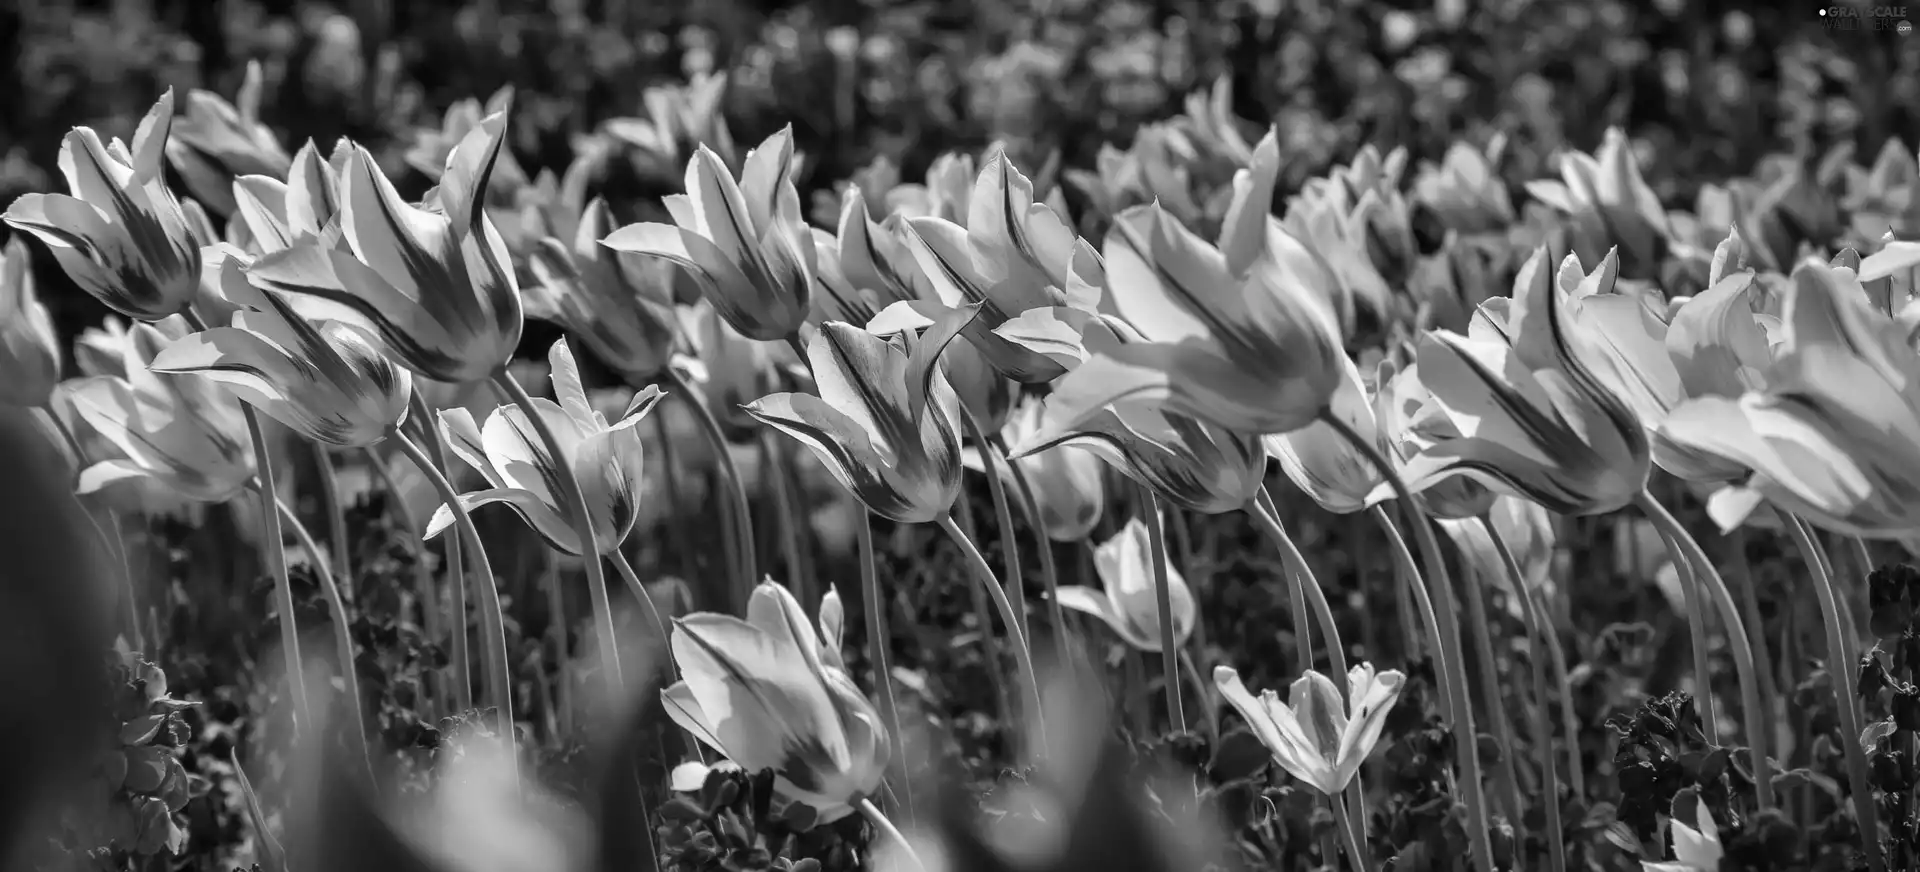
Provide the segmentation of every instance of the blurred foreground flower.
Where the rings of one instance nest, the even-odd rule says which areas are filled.
[[[1148,528],[1136,516],[1119,532],[1095,549],[1094,564],[1101,585],[1099,589],[1075,585],[1058,587],[1060,606],[1093,616],[1109,626],[1127,644],[1139,651],[1161,652],[1158,598],[1152,569]],[[1184,646],[1193,629],[1197,614],[1192,594],[1171,559],[1166,566],[1176,648]]]
[[[91,127],[74,128],[63,141],[58,162],[71,194],[26,194],[15,201],[3,216],[6,223],[41,240],[74,283],[115,311],[137,320],[155,321],[180,312],[191,303],[200,277],[200,246],[213,240],[195,239],[183,206],[164,182],[164,153],[173,121],[173,94],[170,89],[150,110],[137,129],[130,148],[116,138],[105,147]]]
[[[758,586],[749,601],[747,619],[717,613],[698,613],[676,620],[670,645],[683,679],[662,693],[669,717],[699,740],[749,772],[773,769],[779,797],[812,811],[814,823],[829,823],[853,812],[856,806],[880,789],[891,749],[879,714],[839,663],[840,627],[823,615],[818,631],[810,625],[800,605],[785,588],[769,581]]]
[[[246,66],[244,79],[232,104],[215,92],[198,89],[188,91],[185,114],[176,122],[172,137],[166,143],[165,154],[186,184],[187,191],[216,215],[231,216],[236,208],[233,184],[237,178],[254,175],[279,179],[287,176],[291,159],[270,128],[259,121],[263,71],[257,60],[250,60]]]
[[[38,407],[47,404],[61,373],[62,349],[48,309],[39,297],[31,269],[30,255],[23,237],[14,237],[0,251],[0,405]]]
[[[1257,698],[1249,692],[1234,669],[1226,666],[1215,667],[1215,683],[1229,704],[1238,711],[1282,768],[1328,797],[1340,795],[1378,741],[1385,719],[1405,682],[1402,673],[1393,670],[1376,674],[1371,664],[1361,664],[1348,671],[1348,700],[1342,701],[1339,690],[1326,675],[1311,670],[1293,684],[1286,704],[1270,689]]]

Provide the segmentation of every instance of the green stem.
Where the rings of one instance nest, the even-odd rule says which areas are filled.
[[[1381,506],[1376,505],[1367,510],[1388,539],[1392,557],[1398,568],[1398,572],[1416,605],[1434,663],[1434,672],[1444,686],[1450,680],[1442,634],[1437,616],[1420,572],[1407,543],[1390,516]],[[1442,693],[1438,699],[1443,719],[1452,723],[1452,697],[1450,693]]]
[[[1734,582],[1739,588],[1740,608],[1746,625],[1753,628],[1748,637],[1750,656],[1757,665],[1757,677],[1762,708],[1770,722],[1776,709],[1775,701],[1781,698],[1775,668],[1775,661],[1767,637],[1765,620],[1760,610],[1757,585],[1748,557],[1746,527],[1738,527],[1728,534],[1728,550]]]
[[[328,521],[328,535],[334,571],[342,578],[352,579],[351,548],[345,515],[346,511],[331,455],[326,446],[317,442],[312,444],[316,469]],[[316,562],[321,558],[316,554]]]
[[[1575,710],[1574,695],[1565,652],[1549,610],[1539,590],[1528,588],[1522,592],[1540,624],[1541,640],[1545,647],[1555,684],[1559,691],[1559,707],[1562,729],[1566,736],[1569,786],[1573,796],[1585,801],[1585,785],[1581,750],[1579,742],[1579,721]]]
[[[805,609],[811,610],[817,602],[808,579],[805,564],[800,553],[800,531],[809,526],[794,497],[785,469],[787,464],[781,454],[776,433],[770,429],[761,431],[762,479],[771,483],[779,518],[778,531],[789,585]]]
[[[1696,710],[1709,743],[1718,744],[1720,725],[1714,704],[1711,680],[1710,644],[1707,626],[1708,618],[1702,599],[1703,582],[1685,561],[1675,560],[1675,567],[1682,587],[1690,638],[1692,666],[1694,671]],[[1667,531],[1661,530],[1660,535],[1671,553],[1677,546]]]
[[[504,366],[495,372],[492,380],[521,408],[541,439],[554,465],[554,477],[560,484],[568,515],[581,546],[596,623],[596,635],[610,699],[615,698],[624,691],[624,679],[619,660],[615,626],[603,565],[599,557],[601,550],[591,514],[571,463],[571,456],[560,444],[550,423],[510,372]],[[482,586],[484,595],[490,584]]]
[[[1142,486],[1141,491],[1149,516],[1147,523],[1151,566],[1156,592],[1156,600],[1166,703],[1170,726],[1182,734],[1188,732],[1181,692],[1177,645],[1172,611],[1170,579],[1167,570],[1167,553],[1160,500],[1152,489]]]
[[[1336,415],[1324,413],[1319,417],[1369,460],[1391,487],[1409,518],[1427,570],[1427,582],[1433,589],[1436,611],[1445,614],[1448,619],[1437,621],[1448,693],[1452,694],[1452,728],[1460,770],[1459,782],[1467,815],[1466,827],[1474,863],[1479,872],[1493,872],[1493,851],[1482,784],[1482,772],[1471,704],[1466,695],[1467,684],[1458,626],[1454,618],[1457,608],[1451,579],[1438,542],[1419,504],[1394,465],[1388,461],[1379,448]]]
[[[1019,461],[1007,460],[1007,467],[1013,479],[1022,510],[1035,537],[1044,587],[1047,597],[1048,619],[1052,627],[1059,667],[1066,668],[1070,663],[1070,646],[1064,612],[1058,600],[1059,573],[1053,542],[1047,532],[1030,478]],[[989,438],[1003,459],[1007,458],[1006,444],[997,436]]]
[[[1682,553],[1671,555],[1676,562],[1684,560],[1692,564],[1697,576],[1705,581],[1721,612],[1730,637],[1740,640],[1747,638],[1746,631],[1730,592],[1714,566],[1698,543],[1672,515],[1644,489],[1634,503],[1682,549]],[[1774,807],[1772,779],[1767,753],[1766,714],[1761,708],[1751,649],[1744,643],[1730,645],[1739,679],[1753,777],[1756,787],[1758,806],[1763,810]]]
[[[1345,802],[1340,797],[1328,796],[1327,800],[1336,818],[1337,828],[1345,838],[1345,847],[1351,867],[1358,872],[1365,872],[1372,868],[1372,862],[1359,829],[1355,826],[1354,815],[1350,815]]]
[[[418,539],[425,529],[413,512],[380,454],[369,446],[362,450],[373,472],[389,495],[389,509],[419,547],[412,563],[416,598],[421,615],[421,626],[428,638],[438,642],[442,633],[440,602],[432,572],[427,562],[428,550],[423,540]],[[445,702],[445,677],[436,670],[423,670],[428,714],[435,719],[449,713],[443,711]]]
[[[354,649],[346,606],[335,577],[326,564],[327,559],[316,541],[295,512],[284,500],[275,499],[280,517],[312,560],[316,576],[329,609],[347,706],[347,716],[352,725],[347,734],[361,757],[369,784],[375,783],[371,747],[366,735],[366,723],[357,672]]]
[[[464,538],[473,558],[480,596],[480,610],[487,651],[484,671],[492,703],[497,709],[498,732],[510,751],[515,744],[512,690],[504,628],[494,573],[483,541],[456,489],[434,464],[427,451],[396,427],[389,435],[427,478],[451,513],[459,535]],[[519,779],[517,754],[508,754],[515,784]]]
[[[1204,682],[1189,651],[1183,647],[1179,654],[1179,660],[1186,679],[1193,688],[1195,693],[1201,697],[1208,722],[1209,736],[1217,747],[1221,735],[1218,713],[1218,707],[1214,702],[1212,692],[1208,684]]]
[[[1850,794],[1869,867],[1874,872],[1885,872],[1886,863],[1881,850],[1876,808],[1865,753],[1860,743],[1860,716],[1852,690],[1854,682],[1853,662],[1835,593],[1833,577],[1814,537],[1803,521],[1782,511],[1784,525],[1799,549],[1812,575],[1825,626],[1828,677],[1834,693],[1842,742],[1848,768]]]
[[[557,709],[557,724],[562,740],[572,737],[576,732],[575,705],[569,651],[569,622],[566,615],[565,598],[560,584],[558,558],[552,550],[547,549],[543,556],[542,576],[549,607],[549,643],[554,664],[556,689],[553,695]]]
[[[682,395],[694,411],[696,420],[715,455],[715,461],[730,490],[729,497],[732,508],[735,540],[731,545],[736,556],[731,565],[737,574],[735,580],[736,605],[743,611],[758,580],[756,542],[744,480],[738,469],[723,430],[713,412],[678,371],[669,366],[665,371],[672,389]]]
[[[867,605],[867,615],[870,659],[873,665],[875,686],[880,695],[884,714],[888,722],[892,747],[892,759],[898,763],[910,821],[913,815],[913,792],[910,773],[910,761],[905,757],[904,739],[893,686],[889,653],[892,640],[886,630],[885,599],[879,584],[871,514],[863,511],[856,528],[861,566],[862,595]]]
[[[965,405],[960,404],[960,414],[968,436],[977,448],[986,474],[990,497],[994,505],[1006,568],[1006,585],[1017,626],[1024,640],[1027,629],[1024,577],[1008,497],[997,467],[1005,458],[998,457],[977,418]]]
[[[1494,775],[1503,795],[1510,821],[1517,827],[1521,826],[1525,816],[1525,807],[1518,784],[1514,756],[1516,748],[1510,719],[1507,715],[1492,642],[1493,629],[1486,612],[1484,582],[1480,574],[1468,565],[1461,590],[1465,597],[1468,634],[1473,640],[1479,675],[1483,688],[1483,701],[1486,706],[1485,715],[1495,740],[1501,747],[1501,756],[1494,764]]]
[[[877,828],[896,844],[915,867],[925,872],[926,867],[917,854],[911,844],[890,820],[868,799],[861,799],[857,806],[858,810]]]
[[[643,605],[650,619],[658,630],[663,649],[669,644],[671,628],[665,614],[658,608],[650,593],[639,577],[624,553],[617,548],[607,555],[626,584]]]
[[[260,549],[276,588],[276,607],[280,614],[280,627],[284,658],[295,701],[297,716],[296,731],[314,729],[313,706],[306,680],[305,665],[300,652],[294,602],[284,551],[272,455],[256,413],[251,405],[242,402],[241,407],[250,435],[255,457],[261,513]]]
[[[1041,737],[1040,757],[1047,757],[1045,718],[1040,687],[1031,656],[1030,649],[1018,624],[1017,613],[991,567],[975,545],[948,515],[939,518],[936,522],[954,542],[972,568],[981,586],[992,600],[1006,626],[1023,679],[1028,689],[1032,708],[1030,716],[1038,729],[1034,732]],[[983,632],[990,632],[990,628],[982,627]]]
[[[1532,737],[1544,785],[1546,839],[1549,849],[1552,872],[1566,872],[1566,857],[1556,757],[1552,744],[1552,731],[1549,704],[1546,657],[1542,656],[1552,629],[1544,624],[1532,598],[1527,593],[1528,583],[1511,551],[1488,518],[1483,515],[1479,520],[1493,544],[1512,585],[1531,636],[1528,660],[1536,704],[1531,719]],[[1567,738],[1570,745],[1577,740],[1570,732]]]
[[[450,662],[455,693],[454,705],[458,712],[465,713],[474,710],[468,594],[471,581],[466,565],[464,536],[443,537],[446,554],[449,583],[449,612],[451,616]],[[450,470],[447,447],[436,415],[417,391],[412,398],[414,424],[423,433],[424,443],[435,469],[444,475]],[[424,531],[424,526],[414,526],[415,531]]]

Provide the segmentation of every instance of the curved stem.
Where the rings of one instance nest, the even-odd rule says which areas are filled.
[[[1392,555],[1405,586],[1414,601],[1427,638],[1435,673],[1443,683],[1447,680],[1448,672],[1438,619],[1424,582],[1407,543],[1390,516],[1381,506],[1375,505],[1367,511],[1387,537]],[[1441,693],[1437,700],[1442,710],[1442,719],[1452,722],[1451,694]]]
[[[1285,530],[1263,484],[1255,499],[1260,511],[1253,513],[1262,524],[1272,524],[1269,530],[1280,548],[1289,589],[1289,605],[1296,646],[1296,655],[1301,673],[1314,669],[1315,661],[1312,652],[1312,632],[1309,626],[1306,581],[1311,572],[1305,569],[1304,559]]]
[[[1320,418],[1367,458],[1392,488],[1409,519],[1427,569],[1427,580],[1434,592],[1436,611],[1445,614],[1447,619],[1436,621],[1444,657],[1446,691],[1452,695],[1452,731],[1459,760],[1461,796],[1467,812],[1467,829],[1474,863],[1479,872],[1493,872],[1493,853],[1481,776],[1477,734],[1470,703],[1466,695],[1466,679],[1458,627],[1454,616],[1457,608],[1451,578],[1436,538],[1420,506],[1397,469],[1372,442],[1358,433],[1339,416],[1323,412]]]
[[[671,628],[665,614],[659,610],[649,591],[639,578],[636,572],[623,552],[615,548],[608,556],[625,583],[634,593],[646,610],[650,619],[659,630],[662,648],[669,644]]]
[[[328,533],[333,569],[341,577],[351,579],[351,548],[345,516],[346,512],[336,471],[330,453],[325,445],[316,442],[312,444],[320,488],[328,518]]]
[[[1200,696],[1208,722],[1209,736],[1217,746],[1220,736],[1220,727],[1217,706],[1213,701],[1211,690],[1201,677],[1193,658],[1188,650],[1184,648],[1179,653],[1179,662],[1186,679],[1193,688],[1195,693]]]
[[[448,506],[459,534],[471,549],[475,571],[478,575],[483,627],[488,636],[488,654],[485,670],[490,696],[498,712],[499,734],[510,750],[515,744],[513,705],[503,622],[491,564],[483,542],[456,490],[420,445],[396,428],[390,435],[435,488],[442,502]],[[508,756],[516,785],[519,777],[517,755],[510,752]]]
[[[444,537],[450,595],[448,604],[451,620],[450,658],[454,688],[454,705],[458,712],[465,713],[474,709],[468,598],[470,579],[466,569],[464,536]],[[429,456],[438,471],[444,474],[449,468],[448,451],[434,412],[419,393],[415,392],[412,399],[414,424],[422,433]],[[417,535],[423,535],[424,526],[414,526]]]
[[[1006,566],[1006,586],[1014,611],[1015,620],[1023,638],[1027,630],[1024,578],[1012,516],[1004,484],[999,474],[998,465],[1006,460],[992,447],[977,417],[962,403],[958,408],[968,436],[975,445],[985,469],[990,497],[994,505]]]
[[[275,582],[276,606],[280,614],[280,631],[286,666],[295,701],[298,718],[296,732],[313,728],[312,702],[306,680],[306,673],[300,651],[295,615],[295,607],[284,551],[272,455],[255,411],[250,404],[240,403],[250,435],[255,457],[261,513],[261,551],[269,572]]]
[[[335,577],[326,564],[326,557],[295,511],[283,500],[275,499],[280,517],[307,553],[315,568],[315,574],[331,614],[333,633],[347,705],[347,715],[352,724],[348,734],[360,754],[370,785],[374,776],[370,743],[367,739],[362,699],[356,670],[354,649],[346,606]]]
[[[597,555],[601,552],[590,512],[572,466],[570,455],[559,443],[550,423],[504,365],[493,376],[494,383],[521,408],[541,439],[554,465],[554,476],[559,482],[570,520],[582,547],[582,555]],[[620,664],[608,588],[601,560],[589,556],[584,562],[596,621],[596,636],[611,699],[623,692],[625,683]],[[491,586],[492,576],[488,573],[482,595]],[[481,548],[476,538],[475,549]]]
[[[1743,643],[1730,645],[1739,679],[1749,752],[1759,807],[1764,810],[1774,806],[1772,779],[1767,756],[1768,734],[1765,730],[1767,714],[1761,709],[1751,650],[1744,642],[1747,634],[1732,596],[1712,563],[1698,543],[1672,515],[1644,489],[1635,499],[1635,504],[1682,549],[1682,553],[1671,555],[1676,561],[1683,560],[1691,563],[1699,578],[1706,582],[1708,592],[1714,596],[1729,635]]]
[[[905,755],[904,742],[889,662],[891,639],[886,627],[885,613],[887,609],[878,579],[871,513],[864,511],[856,527],[860,560],[863,598],[866,602],[870,658],[873,665],[875,685],[880,694],[884,713],[891,732],[892,758],[899,763],[909,817],[913,816],[913,795],[909,762]]]
[[[1501,747],[1500,758],[1493,763],[1495,779],[1501,791],[1511,821],[1518,828],[1525,817],[1525,807],[1516,774],[1517,765],[1514,758],[1518,746],[1514,739],[1511,718],[1506,716],[1506,706],[1492,642],[1493,630],[1486,608],[1485,581],[1472,565],[1467,565],[1461,591],[1464,595],[1468,634],[1473,640],[1479,676],[1483,687],[1486,720],[1496,741]]]
[[[738,469],[723,430],[713,412],[679,372],[669,366],[665,372],[672,389],[681,394],[692,408],[696,419],[715,456],[717,466],[728,485],[733,517],[735,541],[730,544],[736,557],[734,561],[736,604],[743,611],[758,578],[755,540],[744,480]]]
[[[795,593],[804,609],[810,609],[817,603],[800,550],[800,531],[807,526],[806,519],[795,500],[786,470],[788,462],[782,455],[775,432],[771,428],[761,431],[762,480],[770,482],[777,510],[778,520],[777,528],[786,570],[788,585]]]
[[[418,549],[412,562],[416,598],[421,615],[421,626],[428,638],[437,641],[442,631],[440,605],[434,578],[427,562],[428,551],[423,540],[418,539],[424,529],[404,497],[381,455],[370,446],[363,449],[366,459],[380,483],[389,495],[389,509],[416,544]],[[423,670],[427,693],[429,714],[436,717],[444,714],[445,688],[442,674],[430,669]]]
[[[1340,797],[1328,796],[1327,798],[1335,816],[1338,829],[1345,838],[1345,849],[1348,853],[1350,866],[1357,872],[1365,872],[1373,867],[1371,859],[1359,830],[1355,825],[1354,816],[1350,815],[1346,805]]]
[[[1782,511],[1787,531],[1799,548],[1812,575],[1825,626],[1828,677],[1834,693],[1840,732],[1848,769],[1850,793],[1869,866],[1875,872],[1884,872],[1886,865],[1881,849],[1875,802],[1869,777],[1867,759],[1860,742],[1860,716],[1852,689],[1854,684],[1853,657],[1848,648],[1847,637],[1837,602],[1832,575],[1816,540],[1803,521]]]
[[[1044,587],[1047,597],[1047,616],[1053,631],[1058,664],[1064,669],[1070,662],[1070,647],[1065,617],[1058,598],[1059,572],[1052,540],[1047,532],[1030,479],[1025,469],[1018,461],[1008,460],[1007,467],[1014,482],[1022,510],[1035,537]],[[1004,441],[997,435],[989,438],[1004,459],[1008,454]]]
[[[1562,730],[1565,734],[1568,760],[1568,781],[1572,795],[1585,801],[1585,785],[1580,744],[1579,720],[1575,711],[1574,695],[1564,648],[1548,607],[1538,589],[1524,589],[1523,594],[1540,627],[1541,641],[1545,648],[1554,683],[1560,691],[1559,707]]]
[[[1188,732],[1181,692],[1178,655],[1172,611],[1170,581],[1167,569],[1168,561],[1160,499],[1152,489],[1142,486],[1141,491],[1150,517],[1147,522],[1152,573],[1155,585],[1162,664],[1165,686],[1165,697],[1170,726],[1183,734]]]
[[[1733,580],[1739,588],[1739,606],[1746,625],[1753,629],[1748,638],[1750,656],[1757,665],[1757,678],[1762,709],[1770,721],[1776,709],[1775,701],[1780,699],[1779,684],[1775,667],[1775,660],[1767,637],[1765,620],[1760,610],[1757,585],[1748,556],[1746,527],[1739,527],[1729,532],[1727,542]]]
[[[993,601],[1012,641],[1023,679],[1029,691],[1032,709],[1030,716],[1039,729],[1035,732],[1043,738],[1046,734],[1042,697],[1029,646],[1018,624],[1015,610],[990,566],[974,544],[948,515],[940,517],[936,522],[958,546],[975,573],[980,584]],[[1042,738],[1041,757],[1050,756]],[[983,627],[983,633],[990,630]]]
[[[1493,544],[1512,585],[1531,636],[1528,660],[1535,699],[1531,724],[1545,795],[1545,825],[1552,872],[1566,872],[1566,857],[1556,757],[1553,750],[1551,719],[1548,713],[1549,693],[1544,652],[1545,640],[1553,630],[1544,624],[1532,598],[1527,593],[1527,581],[1510,549],[1486,517],[1478,519]],[[1577,739],[1570,732],[1567,739],[1571,746]]]
[[[1001,653],[1003,640],[991,631],[993,621],[992,606],[983,584],[968,585],[969,603],[979,629],[983,663],[993,692],[999,718],[998,725],[1009,728],[1017,723],[1013,692],[1008,689],[1008,678],[1003,670],[1004,662]],[[972,541],[976,528],[971,501],[964,494],[955,502],[952,511],[958,527]],[[905,526],[897,526],[896,530],[904,530]]]
[[[905,837],[869,799],[861,799],[857,807],[864,817],[896,844],[918,869],[924,871],[926,867]]]
[[[1708,741],[1717,745],[1720,726],[1714,703],[1711,681],[1710,642],[1707,627],[1708,618],[1702,599],[1703,582],[1695,571],[1683,561],[1674,561],[1681,584],[1689,629],[1692,665],[1695,675],[1695,694],[1696,710]],[[1660,535],[1671,553],[1677,546],[1667,531],[1661,530]]]

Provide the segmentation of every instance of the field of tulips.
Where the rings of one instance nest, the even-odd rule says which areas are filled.
[[[0,282],[0,736],[19,762],[0,783],[0,868],[46,870],[1055,870],[1896,870],[1920,868],[1920,488],[1920,159],[1896,139],[1863,166],[1848,148],[1703,185],[1691,209],[1661,203],[1619,129],[1517,189],[1502,180],[1505,138],[1457,142],[1436,162],[1365,146],[1325,175],[1286,185],[1280,128],[1238,116],[1224,80],[1085,166],[1017,162],[1005,146],[943,155],[916,182],[882,161],[803,203],[795,132],[736,142],[721,109],[725,74],[654,89],[617,137],[582,138],[570,166],[524,166],[511,146],[512,90],[456,104],[397,164],[352,141],[288,143],[261,121],[257,66],[236,95],[165,90],[127,140],[78,126],[60,144],[64,192],[24,194],[6,208]],[[626,221],[597,191],[614,161],[670,168],[681,183],[648,220]],[[90,295],[115,316],[65,336],[50,313],[49,288]],[[433,179],[417,203],[399,191],[402,172]]]

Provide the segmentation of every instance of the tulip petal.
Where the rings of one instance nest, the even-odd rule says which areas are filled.
[[[685,680],[675,683],[662,692],[662,700],[668,716],[676,724],[715,751],[725,755],[727,751],[718,738]]]
[[[935,368],[948,346],[961,332],[972,324],[979,313],[982,304],[976,303],[943,312],[913,344],[905,366],[904,380],[907,388],[907,419],[916,429],[921,422],[936,373]]]
[[[1246,721],[1277,763],[1290,774],[1330,797],[1338,792],[1332,767],[1321,752],[1306,735],[1291,711],[1276,701],[1257,699],[1248,691],[1235,670],[1219,665],[1215,670],[1215,684],[1222,696]]]
[[[582,551],[578,537],[569,523],[538,495],[520,488],[494,488],[459,495],[460,508],[467,514],[483,506],[499,503],[507,505],[554,549],[571,556],[580,556]],[[451,507],[441,503],[436,507],[422,538],[433,539],[456,523]]]
[[[748,770],[773,769],[800,784],[814,780],[808,776],[824,769],[842,770],[848,765],[844,730],[819,673],[809,667],[796,650],[755,625],[727,615],[697,613],[678,620],[671,641],[672,652],[684,678],[729,756]]]
[[[1378,742],[1387,715],[1396,701],[1404,683],[1404,674],[1392,670],[1373,676],[1369,663],[1349,671],[1349,685],[1351,712],[1339,742],[1336,776],[1337,783],[1346,784],[1357,771]]]

